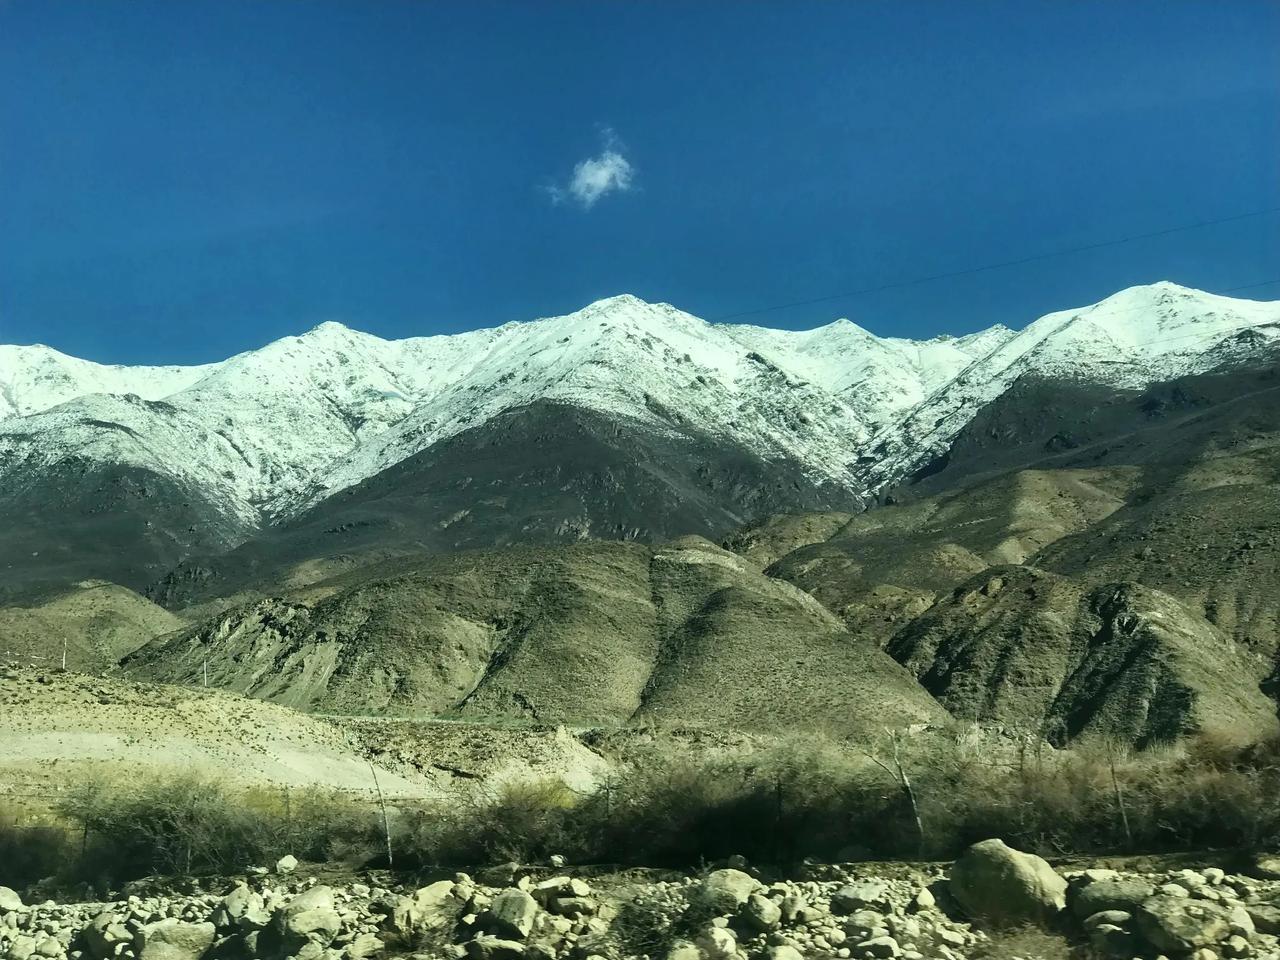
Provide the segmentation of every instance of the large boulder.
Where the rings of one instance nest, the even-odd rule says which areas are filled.
[[[174,918],[166,918],[139,928],[134,937],[134,956],[139,960],[200,960],[211,949],[216,933],[214,925],[208,922],[198,923],[187,922]]]
[[[1229,911],[1215,903],[1161,894],[1147,899],[1135,911],[1135,921],[1138,931],[1146,941],[1159,951],[1172,954],[1184,954],[1222,942],[1232,934]]]
[[[742,904],[746,903],[751,894],[761,889],[761,884],[747,873],[736,869],[729,868],[713,871],[704,878],[694,898],[696,903],[705,910],[718,915],[727,915],[735,912]]]
[[[949,890],[957,902],[970,916],[1000,925],[1015,925],[1030,922],[1044,922],[1065,908],[1067,883],[1043,858],[1015,850],[997,838],[973,844],[954,864],[949,875]]]
[[[398,898],[391,914],[391,926],[396,932],[410,937],[424,932],[451,929],[458,921],[467,903],[454,895],[456,884],[446,879],[419,889],[412,895]]]
[[[493,898],[488,912],[487,925],[498,938],[512,940],[525,940],[532,930],[538,911],[538,904],[528,892],[514,887],[502,891]]]
[[[740,921],[750,929],[759,932],[766,932],[777,926],[781,922],[782,912],[780,906],[770,899],[759,893],[752,893],[744,904],[740,907],[738,915]]]
[[[341,920],[336,908],[333,890],[327,886],[319,885],[297,895],[277,913],[276,924],[282,945],[288,953],[296,953],[305,943],[312,942],[324,947],[328,946],[336,936],[341,926]]]
[[[15,911],[23,909],[24,904],[20,896],[12,889],[6,886],[0,886],[0,912],[6,912]]]

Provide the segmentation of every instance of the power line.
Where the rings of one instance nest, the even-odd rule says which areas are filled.
[[[1160,237],[1201,228],[1255,218],[1280,212],[1280,206],[1247,213],[1201,221],[1189,224],[1082,245],[1005,261],[882,284],[834,294],[727,314],[712,318],[710,322],[718,322],[795,307],[812,305],[846,298],[913,286],[934,281],[971,275],[992,270],[1041,261],[1067,255],[1110,247],[1145,239]],[[1231,289],[1238,290],[1278,282],[1277,280]]]

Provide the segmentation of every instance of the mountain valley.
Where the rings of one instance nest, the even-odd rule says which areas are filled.
[[[58,796],[80,778],[114,768],[144,779],[193,768],[237,784],[290,791],[312,781],[357,797],[475,797],[551,780],[590,796],[666,755],[714,765],[755,750],[783,756],[833,743],[893,770],[887,744],[940,777],[967,756],[1022,758],[1033,742],[1067,764],[1102,747],[1153,755],[1211,742],[1238,751],[1280,737],[1280,304],[1231,300],[1160,283],[1011,329],[919,342],[877,338],[844,320],[804,333],[708,324],[668,306],[615,297],[563,318],[393,343],[330,324],[226,361],[194,368],[105,368],[36,347],[0,348],[0,665],[0,710],[9,798]]]

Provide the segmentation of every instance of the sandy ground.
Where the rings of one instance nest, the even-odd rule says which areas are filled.
[[[83,778],[100,775],[115,778],[195,771],[233,784],[288,787],[316,786],[372,795],[375,791],[371,766],[386,797],[399,799],[436,798],[516,780],[559,776],[578,789],[589,790],[608,765],[564,729],[511,730],[456,723],[315,717],[273,704],[222,692],[10,667],[0,669],[0,798],[48,798]]]

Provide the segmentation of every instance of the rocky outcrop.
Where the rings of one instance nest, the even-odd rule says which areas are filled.
[[[1110,584],[1088,589],[1074,579],[1028,566],[994,567],[971,579],[895,635],[886,648],[957,718],[1003,724],[1060,743],[1089,736],[1123,740],[1141,747],[1206,732],[1242,743],[1265,738],[1277,730],[1275,707],[1250,677],[1257,672],[1231,641],[1201,615],[1165,593],[1133,583]]]

